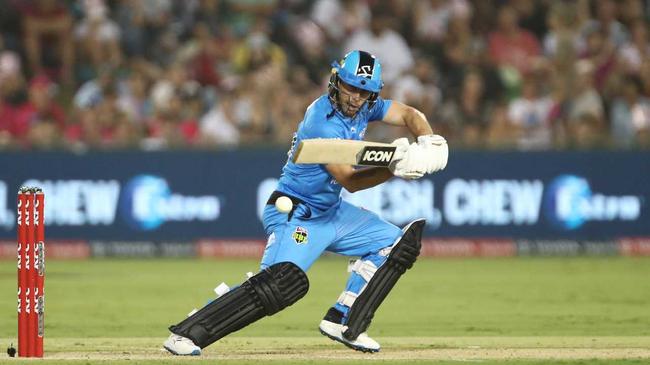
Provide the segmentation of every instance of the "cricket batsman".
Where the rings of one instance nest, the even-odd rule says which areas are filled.
[[[423,113],[402,103],[381,98],[379,94],[383,86],[381,63],[368,52],[354,50],[339,61],[334,63],[327,93],[315,100],[307,109],[303,120],[299,125],[276,189],[270,197],[263,213],[263,223],[268,240],[258,273],[179,323],[170,327],[171,335],[163,344],[174,355],[200,355],[202,349],[223,337],[264,317],[272,315],[296,302],[307,293],[309,284],[306,272],[324,251],[359,257],[348,269],[351,273],[343,291],[318,326],[322,334],[355,350],[366,352],[378,352],[381,346],[366,333],[376,311],[398,280],[414,263],[420,251],[424,219],[413,221],[401,229],[371,212],[349,204],[340,197],[342,187],[353,192],[373,187],[395,176],[406,179],[417,179],[445,168],[448,157],[448,147],[445,138],[434,134]],[[393,141],[397,148],[389,168],[374,167],[362,168],[337,164],[294,164],[291,157],[302,139],[321,138],[363,140],[368,122],[381,121],[393,125],[406,126],[417,142],[410,143],[406,137]],[[276,209],[276,201],[290,199],[288,209]]]

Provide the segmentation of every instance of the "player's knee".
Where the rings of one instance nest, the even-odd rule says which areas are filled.
[[[306,279],[306,273],[310,266],[307,262],[302,262],[306,260],[301,260],[290,257],[286,257],[290,255],[280,255],[275,252],[271,252],[268,256],[266,252],[260,263],[260,270],[263,271],[276,265],[285,264],[291,264],[295,266],[302,271]]]

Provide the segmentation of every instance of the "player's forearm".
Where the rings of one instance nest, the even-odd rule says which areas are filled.
[[[365,168],[356,170],[346,178],[344,182],[338,181],[350,192],[354,192],[370,188],[380,184],[388,180],[394,176],[387,168],[372,167],[370,168]]]
[[[404,114],[404,123],[414,137],[433,134],[432,129],[424,114],[418,110],[410,106]]]

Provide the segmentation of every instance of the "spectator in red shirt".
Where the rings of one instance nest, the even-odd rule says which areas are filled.
[[[513,68],[517,70],[520,76],[527,74],[535,67],[541,52],[540,44],[536,37],[530,32],[519,27],[518,22],[518,16],[515,10],[509,6],[503,6],[499,11],[497,29],[489,35],[489,49],[490,57],[497,67],[502,68]]]
[[[67,84],[72,82],[72,75],[74,60],[74,48],[71,35],[72,29],[72,18],[63,0],[27,0],[18,3],[18,7],[23,15],[23,40],[31,72],[36,75],[46,71],[50,77],[58,78]]]
[[[18,104],[4,103],[0,111],[0,116],[4,126],[0,127],[10,134],[12,143],[23,146],[36,145],[40,147],[51,147],[58,143],[60,133],[65,126],[65,114],[62,108],[54,100],[55,85],[45,75],[40,75],[31,80],[29,85],[27,101]]]

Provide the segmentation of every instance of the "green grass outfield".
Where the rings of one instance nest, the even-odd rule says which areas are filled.
[[[594,257],[562,258],[421,259],[402,279],[377,313],[369,332],[384,346],[379,354],[361,354],[348,349],[320,335],[316,328],[323,315],[342,290],[347,275],[345,259],[327,257],[318,262],[309,272],[311,287],[306,297],[285,311],[264,319],[208,347],[201,359],[172,357],[160,349],[169,325],[179,321],[194,307],[200,307],[215,294],[211,290],[223,281],[231,285],[243,281],[246,271],[256,271],[257,261],[171,260],[129,260],[52,261],[47,263],[45,359],[37,364],[258,364],[266,362],[277,364],[348,364],[366,362],[388,364],[582,364],[650,364],[650,258]],[[0,347],[2,351],[16,340],[16,267],[14,262],[0,261]],[[0,353],[0,364],[26,363],[24,359],[10,358]]]

